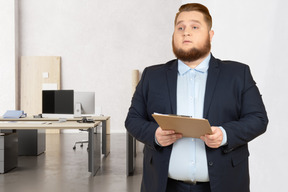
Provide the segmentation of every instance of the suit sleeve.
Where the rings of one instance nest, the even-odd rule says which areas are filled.
[[[149,91],[149,81],[147,77],[147,70],[146,68],[143,72],[141,79],[137,86],[134,94],[132,100],[131,105],[129,109],[127,117],[126,116],[125,126],[128,132],[135,138],[149,147],[153,149],[157,149],[157,145],[155,142],[155,134],[157,127],[158,129],[158,124],[153,121],[150,116],[147,112],[147,98],[146,100],[148,89]]]
[[[227,141],[228,145],[225,148],[224,152],[229,152],[238,147],[246,144],[258,136],[265,132],[268,123],[268,119],[264,105],[260,94],[255,82],[252,77],[250,70],[247,65],[245,69],[244,80],[244,88],[241,94],[241,106],[240,119],[236,121],[232,121],[222,124],[223,128],[226,130],[227,136]]]

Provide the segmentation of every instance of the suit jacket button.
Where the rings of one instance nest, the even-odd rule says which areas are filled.
[[[208,164],[209,166],[213,166],[213,162],[211,160]]]

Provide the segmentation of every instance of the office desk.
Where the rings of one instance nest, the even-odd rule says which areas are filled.
[[[88,131],[89,138],[88,165],[88,171],[92,173],[91,174],[93,177],[97,172],[100,167],[101,156],[100,139],[100,133],[94,134],[96,128],[100,123],[100,121],[95,121],[95,123],[79,123],[75,121],[68,121],[60,123],[60,122],[50,120],[46,121],[43,118],[42,121],[34,119],[29,121],[27,117],[27,119],[23,118],[24,119],[16,119],[19,121],[11,121],[11,119],[0,119],[0,129],[3,130],[7,129],[9,130],[13,129],[11,130],[17,129],[15,130],[40,129],[87,129]]]
[[[95,121],[101,121],[102,125],[102,154],[104,154],[106,158],[110,152],[110,116],[92,116],[86,118],[92,119]],[[56,122],[60,119],[58,118],[39,118],[27,117],[25,118],[13,119],[9,119],[9,121],[54,121]],[[83,119],[81,118],[67,118],[66,120],[69,122],[77,121]],[[8,120],[1,117],[0,118],[0,122],[2,121],[6,121]],[[80,127],[79,129],[81,129]]]
[[[101,121],[102,125],[102,154],[106,156],[105,157],[110,153],[110,116],[94,116],[90,117],[86,117],[95,121]],[[67,121],[75,121],[83,119],[81,118],[73,118],[69,119],[68,117]]]
[[[109,155],[110,151],[110,116],[92,116],[90,117],[86,117],[95,121],[101,121],[102,125],[102,154],[106,157]],[[48,121],[58,121],[58,119],[50,118],[39,118],[38,120],[40,121],[44,119],[44,120]],[[83,118],[69,118],[65,119],[69,122],[72,121],[78,121],[82,119]],[[27,118],[23,118],[23,119],[27,119]],[[33,119],[35,120],[35,118],[32,118]],[[28,118],[28,119],[32,119],[30,118]]]
[[[106,157],[110,152],[110,116],[94,116],[91,118],[95,121],[101,121],[102,125],[102,155],[103,153]]]

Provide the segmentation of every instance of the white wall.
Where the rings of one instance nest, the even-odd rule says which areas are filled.
[[[15,103],[16,91],[16,83],[15,78],[17,52],[16,41],[16,34],[17,36],[16,27],[17,20],[16,15],[17,3],[13,0],[5,1],[7,0],[0,0],[0,43],[0,88],[1,92],[0,97],[0,116],[4,114],[6,110],[11,109],[15,109],[16,107]]]
[[[180,4],[189,1],[148,0],[144,1],[136,0],[131,1],[127,0],[116,1],[108,0],[102,1],[88,0],[84,1],[74,0],[26,0],[20,2],[20,46],[21,55],[58,55],[62,57],[62,88],[86,91],[97,91],[96,101],[102,108],[103,113],[112,117],[111,132],[124,132],[124,122],[131,98],[131,70],[136,69],[142,70],[146,66],[167,61],[174,58],[171,49],[171,40],[174,16]],[[208,6],[213,17],[215,34],[212,45],[212,52],[217,58],[236,60],[249,64],[255,80],[258,84],[268,111],[270,122],[266,133],[250,143],[251,191],[258,192],[283,191],[286,187],[286,173],[288,169],[288,157],[285,147],[288,130],[285,128],[288,91],[286,85],[287,79],[286,74],[288,69],[287,48],[288,23],[286,23],[288,2],[281,0],[244,0],[240,1],[232,0],[223,0],[219,1],[205,0],[199,1]],[[1,82],[0,87],[2,91],[6,86]],[[4,98],[0,98],[2,104]]]
[[[262,94],[270,122],[266,133],[250,143],[250,154],[251,192],[267,192],[274,191],[280,192],[285,191],[287,180],[288,163],[287,141],[288,129],[286,129],[286,123],[288,103],[287,99],[288,97],[287,75],[288,67],[287,49],[288,39],[288,24],[287,20],[288,14],[287,10],[288,6],[288,1],[276,0],[271,1],[267,0],[244,0],[240,1],[232,0],[226,0],[216,1],[208,0],[196,1],[202,3],[209,7],[213,20],[213,28],[215,33],[212,45],[212,51],[215,56],[223,59],[236,60],[248,64],[251,68],[253,76]],[[183,3],[192,1],[182,1]]]
[[[173,28],[174,15],[182,1],[150,0],[117,1],[107,0],[103,1],[87,0],[84,1],[80,0],[26,0],[20,2],[20,55],[30,56],[53,55],[62,57],[62,89],[72,89],[80,91],[96,91],[96,103],[102,107],[102,113],[111,117],[111,132],[125,132],[124,123],[130,102],[131,98],[132,79],[132,70],[135,69],[142,71],[145,66],[161,63],[173,58],[173,54],[171,50],[171,39]]]

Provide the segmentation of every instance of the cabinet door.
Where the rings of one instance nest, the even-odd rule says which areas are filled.
[[[56,89],[60,89],[60,84],[61,56],[22,56],[21,61],[20,72],[21,70],[20,79],[21,79],[20,84],[21,88],[20,95],[20,108],[26,112],[28,116],[32,116],[37,114],[42,113],[42,90],[43,86],[51,85],[51,87],[56,87]]]

